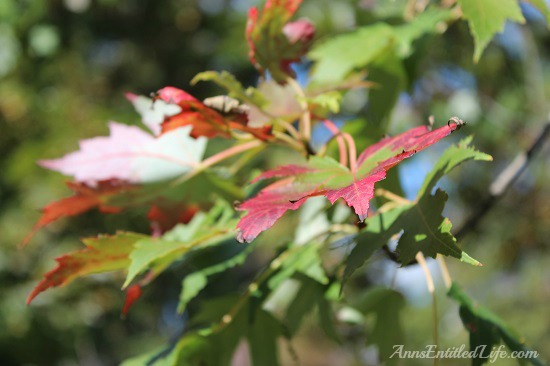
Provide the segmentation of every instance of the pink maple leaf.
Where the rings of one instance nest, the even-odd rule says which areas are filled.
[[[73,176],[76,181],[95,187],[99,181],[115,179],[131,183],[145,183],[173,178],[194,168],[202,159],[207,140],[203,138],[194,139],[189,136],[191,130],[190,126],[179,128],[164,134],[159,137],[155,137],[137,127],[111,122],[109,126],[110,130],[110,136],[104,137],[97,137],[80,141],[80,149],[56,160],[45,160],[39,161],[40,166],[57,171],[69,176]]]

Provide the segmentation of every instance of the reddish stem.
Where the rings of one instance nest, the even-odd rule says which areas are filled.
[[[347,141],[349,153],[350,167],[351,173],[355,174],[357,167],[357,155],[356,146],[354,140],[350,134],[346,133],[342,133],[343,138]]]
[[[239,145],[234,146],[221,152],[211,156],[200,163],[197,168],[201,170],[216,164],[219,162],[224,160],[230,157],[251,149],[259,146],[263,143],[259,140],[255,140]]]
[[[331,121],[327,119],[323,121],[324,125],[328,128],[330,132],[332,132],[337,141],[339,149],[339,151],[340,163],[345,166],[347,165],[347,154],[346,150],[345,141],[340,131],[336,125]]]
[[[196,168],[191,171],[187,174],[176,180],[171,184],[174,186],[179,184],[182,182],[187,180],[210,167],[228,158],[238,154],[252,149],[258,147],[262,145],[262,141],[258,140],[253,140],[243,144],[237,145],[213,155],[206,159],[196,166]]]

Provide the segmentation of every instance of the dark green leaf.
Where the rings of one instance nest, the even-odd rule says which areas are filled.
[[[372,255],[375,252],[385,245],[394,233],[390,229],[403,211],[404,210],[398,208],[387,212],[378,214],[365,220],[367,226],[365,230],[360,233],[355,240],[355,246],[346,260],[346,265],[343,278],[344,284],[353,273],[356,270],[364,264]]]
[[[502,340],[509,348],[512,351],[530,351],[525,345],[524,341],[520,340],[513,330],[499,317],[486,308],[479,305],[469,297],[461,288],[458,284],[453,283],[447,295],[455,300],[460,304],[459,313],[465,328],[470,334],[470,350],[472,351],[482,347],[483,351],[479,357],[472,359],[472,366],[478,366],[489,361],[489,356],[493,346],[497,344]],[[532,364],[538,366],[543,366],[542,362],[538,357],[519,360],[520,361],[528,361]]]
[[[304,318],[310,314],[317,308],[318,321],[320,326],[331,339],[338,340],[338,337],[334,328],[334,319],[330,303],[327,300],[326,293],[329,287],[303,275],[298,275],[294,277],[300,281],[300,288],[293,300],[289,305],[284,319],[291,336],[297,332],[301,325]]]
[[[465,252],[460,249],[456,244],[456,240],[450,231],[452,226],[450,220],[442,216],[442,212],[448,197],[444,191],[438,189],[433,196],[428,194],[421,197],[419,201],[408,206],[396,222],[393,227],[396,233],[401,229],[405,230],[400,238],[397,249],[402,263],[406,264],[412,261],[417,253],[420,251],[426,256],[435,258],[438,253],[448,256],[452,256],[472,265],[481,265],[478,261],[472,258]]]
[[[186,276],[182,282],[182,289],[178,306],[178,312],[182,313],[190,300],[192,300],[201,290],[205,288],[208,283],[208,276],[223,272],[228,269],[243,264],[246,259],[255,247],[253,243],[244,247],[244,249],[235,255],[215,265],[209,266],[194,272]],[[237,245],[241,247],[236,241],[231,243],[232,245]]]
[[[376,317],[374,327],[367,337],[367,344],[377,344],[381,359],[386,361],[388,365],[395,364],[399,359],[388,357],[394,353],[394,345],[403,344],[404,335],[400,317],[400,313],[405,304],[405,298],[399,293],[390,289],[379,287],[370,288],[363,296],[353,302],[353,307],[365,315],[372,314]]]
[[[489,155],[478,151],[471,147],[472,135],[458,142],[458,145],[453,145],[444,152],[430,173],[426,177],[421,188],[418,193],[418,197],[429,194],[443,175],[448,174],[453,169],[462,163],[470,160],[483,161],[493,161],[492,157]]]

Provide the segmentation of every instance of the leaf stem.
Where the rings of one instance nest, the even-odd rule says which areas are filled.
[[[342,135],[343,137],[346,141],[348,145],[349,157],[349,162],[350,170],[352,174],[356,174],[355,173],[357,169],[357,152],[355,143],[353,138],[350,134],[343,132]]]
[[[434,366],[438,366],[438,358],[437,354],[438,350],[438,326],[437,307],[437,303],[436,299],[434,282],[424,256],[422,252],[418,252],[415,258],[421,267],[424,272],[425,277],[428,290],[432,296],[433,304],[433,334],[435,346],[436,356],[434,359]]]
[[[290,136],[282,132],[277,131],[273,131],[274,136],[278,139],[286,143],[294,148],[299,151],[302,152],[305,150],[304,146],[297,141],[299,140],[294,139]]]
[[[340,131],[336,125],[331,121],[327,119],[323,121],[324,124],[330,132],[332,132],[337,141],[338,146],[339,150],[339,158],[340,164],[344,165],[345,167],[347,164],[347,153],[345,143],[345,141]]]
[[[298,99],[299,102],[303,111],[302,115],[300,119],[300,127],[299,125],[300,134],[305,143],[308,143],[311,137],[311,118],[308,105],[304,91],[296,81],[296,80],[290,77],[286,77],[286,81],[294,90],[299,98]]]
[[[203,161],[197,165],[195,169],[184,175],[180,178],[172,182],[172,186],[175,186],[191,178],[212,166],[228,158],[241,153],[252,149],[260,146],[263,142],[259,140],[253,140],[246,143],[234,146],[221,152],[211,156]]]
[[[300,139],[301,141],[300,134],[292,124],[280,118],[277,118],[275,123],[280,125],[284,127],[287,132],[295,139],[299,141]]]
[[[394,193],[382,188],[379,188],[375,190],[375,195],[384,197],[389,200],[398,203],[402,205],[405,205],[411,203],[411,201]]]
[[[450,288],[452,284],[452,279],[446,263],[445,259],[442,255],[438,255],[437,258],[441,270],[444,283],[447,289],[451,289]]]

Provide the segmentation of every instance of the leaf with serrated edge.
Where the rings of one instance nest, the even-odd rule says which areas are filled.
[[[131,263],[128,269],[128,275],[122,288],[126,288],[136,276],[148,269],[156,264],[162,270],[170,264],[191,250],[202,248],[221,241],[226,238],[230,237],[232,228],[235,222],[232,218],[233,212],[226,202],[219,201],[207,214],[201,213],[197,213],[187,225],[180,224],[159,238],[150,238],[141,240],[135,244],[135,248],[130,255]]]
[[[130,263],[129,255],[132,251],[135,243],[148,237],[144,235],[131,233],[120,233],[113,236],[100,236],[97,238],[82,239],[87,248],[75,252],[64,255],[56,259],[58,263],[58,267],[47,273],[44,278],[35,288],[27,299],[28,304],[40,293],[52,287],[65,285],[77,278],[91,274],[122,270],[126,269]]]
[[[342,83],[352,72],[362,70],[388,53],[394,53],[405,59],[411,52],[413,42],[425,34],[438,32],[438,24],[454,18],[451,10],[431,7],[410,22],[399,26],[393,26],[382,22],[359,28],[355,31],[333,37],[329,40],[315,47],[309,52],[308,57],[315,61],[311,78],[313,83],[321,84]],[[380,87],[385,88],[384,83]]]
[[[467,263],[478,265],[480,264],[456,246],[456,241],[450,232],[451,224],[449,220],[440,216],[447,196],[442,190],[435,196],[431,196],[431,192],[440,178],[462,163],[471,160],[492,161],[492,157],[476,150],[470,146],[473,137],[469,136],[460,141],[457,145],[452,145],[443,153],[431,172],[426,177],[418,193],[417,200],[410,204],[399,206],[391,210],[380,213],[365,221],[367,227],[355,239],[356,244],[346,261],[343,282],[345,283],[354,271],[363,265],[373,253],[387,243],[392,236],[405,229],[404,235],[399,239],[401,259],[405,263],[413,259],[417,252],[423,249],[424,254],[432,256],[436,253],[451,255]]]
[[[242,242],[250,242],[263,231],[269,228],[288,210],[296,210],[310,197],[324,195],[332,204],[341,198],[353,209],[362,221],[367,217],[370,199],[374,196],[374,184],[385,178],[387,170],[419,151],[431,145],[448,135],[459,127],[458,123],[451,121],[446,125],[432,131],[426,126],[417,127],[397,136],[385,139],[365,149],[359,156],[357,160],[357,170],[355,174],[330,157],[312,157],[306,165],[289,165],[280,167],[262,174],[254,180],[277,177],[284,178],[264,188],[257,196],[250,199],[238,206],[238,210],[249,211],[240,221],[237,226],[239,230],[237,238]]]
[[[483,51],[495,34],[503,31],[507,20],[515,21],[521,23],[525,22],[524,18],[517,0],[457,0],[463,12],[465,18],[468,22],[470,27],[470,31],[474,38],[475,43],[474,60],[475,62],[479,61]]]
[[[422,196],[420,200],[416,203],[411,204],[400,216],[396,221],[390,231],[399,232],[401,229],[405,231],[400,238],[397,247],[402,263],[406,264],[412,261],[417,253],[420,251],[426,256],[435,258],[438,253],[448,256],[452,256],[472,265],[480,266],[481,264],[459,248],[456,244],[456,240],[450,231],[452,226],[450,220],[442,216],[442,212],[447,198],[447,194],[441,190],[437,190],[433,196],[429,194]]]

